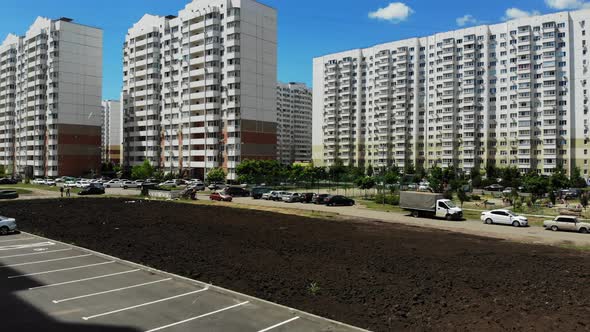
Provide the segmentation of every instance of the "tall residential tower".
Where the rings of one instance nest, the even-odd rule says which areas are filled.
[[[78,24],[67,18],[54,20],[38,17],[23,37],[9,34],[0,46],[0,162],[9,172],[29,176],[41,176],[79,175],[98,171],[100,164],[102,74],[102,30]]]
[[[297,161],[311,161],[312,135],[311,127],[312,125],[312,91],[305,84],[291,82],[277,84],[277,132],[278,136],[277,155],[277,159],[284,164],[291,164]]]
[[[494,25],[484,25],[417,38],[408,39],[325,56],[314,59],[314,86],[313,157],[316,163],[331,165],[337,157],[347,164],[378,167],[393,165],[430,168],[436,165],[443,167],[451,165],[469,172],[489,164],[501,167],[512,166],[524,172],[533,170],[550,175],[559,165],[569,172],[577,166],[588,179],[590,142],[588,129],[590,117],[588,110],[589,78],[590,9],[518,19]]]
[[[243,159],[276,159],[276,113],[277,15],[275,10],[252,0],[193,0],[175,16],[158,16],[146,15],[128,31],[124,47],[124,77],[123,92],[124,132],[124,159],[127,166],[137,165],[147,159],[155,166],[166,172],[179,172],[186,176],[203,178],[212,168],[224,167],[230,180],[236,179],[235,168]]]
[[[103,118],[102,123],[102,161],[106,163],[111,163],[119,165],[121,163],[122,143],[122,131],[123,126],[121,104],[119,100],[106,100],[102,102],[102,114]]]

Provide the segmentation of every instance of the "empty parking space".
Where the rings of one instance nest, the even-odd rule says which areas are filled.
[[[213,286],[162,272],[49,239],[23,233],[9,236],[0,237],[0,270],[1,290],[16,297],[23,307],[31,307],[49,317],[52,321],[81,327],[100,326],[100,331],[118,330],[133,331],[250,331],[256,332],[275,331],[359,331],[359,329]],[[27,330],[28,324],[24,315],[16,319],[24,319],[20,330]]]

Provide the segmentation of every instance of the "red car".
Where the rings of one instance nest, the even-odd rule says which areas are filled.
[[[217,192],[213,192],[215,193],[210,194],[210,200],[222,201],[231,202],[232,200],[232,196],[223,193]]]

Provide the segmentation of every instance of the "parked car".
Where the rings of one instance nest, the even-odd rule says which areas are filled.
[[[252,189],[251,195],[253,199],[261,199],[265,193],[269,193],[271,190],[271,188],[263,187],[256,187]]]
[[[501,192],[505,195],[509,195],[512,194],[512,193],[515,189],[511,187],[507,187]]]
[[[192,189],[193,188],[198,191],[204,191],[206,188],[204,183],[200,182],[198,183],[193,183],[189,185]]]
[[[325,204],[328,206],[353,206],[355,203],[355,201],[351,199],[344,196],[338,195],[330,195],[332,196],[328,196],[325,200]]]
[[[509,210],[503,209],[495,209],[497,210],[486,211],[482,212],[480,218],[484,223],[489,224],[500,224],[511,225],[515,227],[524,227],[528,226],[528,220],[526,217],[518,215]]]
[[[0,190],[0,199],[15,199],[19,197],[19,195],[16,191],[12,190]]]
[[[68,188],[73,188],[77,187],[77,182],[75,181],[68,181],[63,184],[63,187],[67,188],[70,187]]]
[[[501,191],[505,188],[504,187],[498,184],[494,184],[484,187],[484,190],[491,191]]]
[[[330,196],[327,194],[314,194],[312,201],[315,204],[325,204],[325,199]]]
[[[18,183],[16,179],[10,178],[0,178],[0,185],[5,184],[16,184]]]
[[[45,179],[45,183],[43,184],[50,186],[56,186],[56,182],[54,180],[50,179]]]
[[[88,186],[83,188],[78,194],[79,195],[98,195],[105,194],[105,189],[102,185],[94,184],[90,185],[90,183]]]
[[[234,197],[248,197],[250,196],[250,192],[240,187],[227,187],[223,189],[223,191],[224,193],[230,195]]]
[[[282,196],[287,192],[283,191],[272,191],[269,193],[269,197],[268,200],[277,201],[278,201],[282,200]]]
[[[121,188],[121,180],[117,179],[113,179],[108,181],[104,183],[103,182],[104,187],[109,188]]]
[[[6,216],[0,216],[0,235],[6,235],[17,230],[17,226],[16,221],[14,218],[4,217]]]
[[[217,182],[218,183],[212,183],[208,185],[208,189],[212,190],[216,190],[225,188],[226,186],[225,184]]]
[[[39,178],[37,178],[30,182],[33,184],[40,185],[45,185],[45,179]]]
[[[211,193],[209,197],[211,199],[209,200],[222,201],[231,202],[232,200],[232,196],[230,195],[228,195],[222,192],[213,192],[215,193]]]
[[[281,196],[283,202],[292,203],[296,202],[300,202],[301,198],[299,194],[300,193],[292,193],[288,192],[284,194]]]
[[[575,198],[579,197],[580,193],[580,191],[581,190],[569,188],[571,189],[563,189],[559,191],[558,195],[563,198],[566,199],[571,198]]]
[[[418,217],[423,216],[444,218],[448,220],[461,220],[463,216],[463,210],[455,205],[451,200],[445,198],[443,194],[426,192],[406,191],[402,191],[400,194],[399,207],[410,212],[413,217]]]
[[[314,193],[303,193],[301,194],[300,195],[300,202],[303,203],[311,203],[313,200]]]
[[[177,186],[177,182],[174,180],[168,180],[164,182],[161,182],[159,185],[159,186],[164,187],[175,187]]]
[[[75,187],[80,188],[88,188],[86,187],[90,186],[90,182],[86,180],[87,181],[84,180],[80,181],[76,181],[75,183]]]
[[[140,187],[141,184],[138,183],[134,181],[125,181],[121,183],[120,187],[124,189],[132,188],[136,188]]]
[[[553,231],[573,231],[583,233],[588,233],[590,230],[590,223],[580,222],[577,217],[571,216],[558,216],[551,220],[545,220],[543,223],[543,227],[546,229],[550,229]]]

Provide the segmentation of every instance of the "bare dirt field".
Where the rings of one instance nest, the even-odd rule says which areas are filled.
[[[130,203],[123,199],[88,199],[17,201],[2,203],[0,214],[16,217],[21,229],[206,282],[375,331],[416,330],[590,330],[590,300],[590,261],[587,253],[551,247],[522,244],[449,232],[362,220],[339,221],[315,219],[252,210],[140,200]]]

